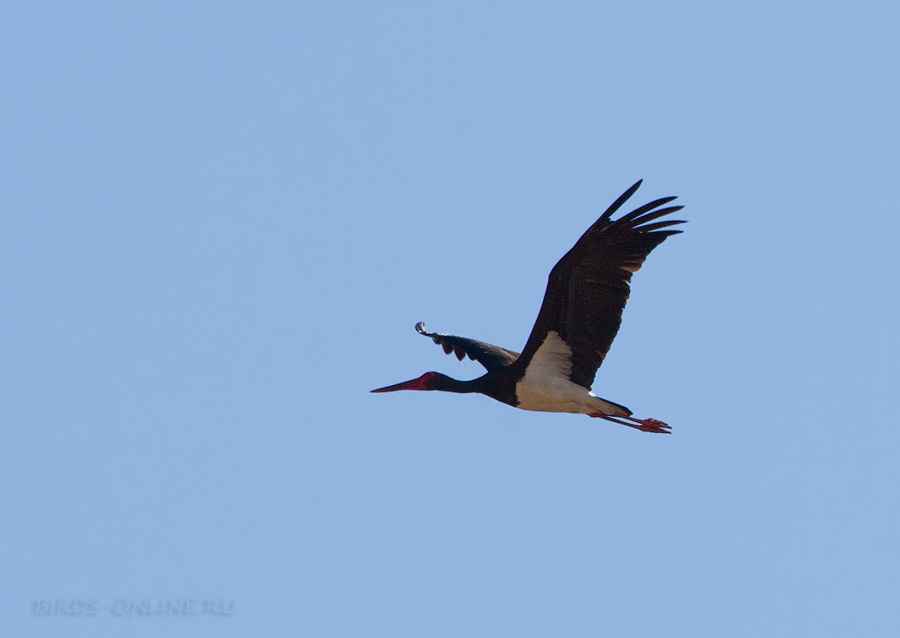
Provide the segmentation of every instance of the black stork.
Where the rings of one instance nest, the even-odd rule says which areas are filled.
[[[639,189],[639,180],[613,203],[551,271],[542,306],[522,353],[463,337],[427,332],[422,321],[415,326],[418,333],[428,337],[461,360],[466,356],[482,364],[488,370],[484,376],[468,381],[460,381],[437,372],[428,372],[416,379],[377,389],[371,392],[388,392],[402,390],[438,390],[459,393],[480,393],[507,404],[525,410],[588,414],[647,432],[670,433],[670,426],[657,419],[636,419],[628,408],[596,396],[591,389],[595,374],[605,357],[617,333],[629,294],[631,275],[639,269],[650,252],[669,236],[683,231],[664,228],[685,222],[681,220],[653,221],[684,208],[680,206],[661,207],[673,201],[675,197],[657,199],[615,220],[610,217]]]

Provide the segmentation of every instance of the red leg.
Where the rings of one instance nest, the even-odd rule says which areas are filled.
[[[604,413],[596,413],[588,415],[597,418],[602,418],[609,421],[634,428],[645,432],[660,433],[671,433],[671,427],[667,424],[656,419],[638,419],[628,416],[618,417],[602,414]]]

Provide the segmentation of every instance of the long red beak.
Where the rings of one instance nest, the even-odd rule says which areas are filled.
[[[420,377],[416,379],[372,390],[371,392],[374,393],[390,392],[404,390],[422,390],[422,381]]]

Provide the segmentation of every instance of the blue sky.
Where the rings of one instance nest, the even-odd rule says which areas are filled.
[[[10,635],[585,636],[896,636],[900,627],[898,370],[898,216],[895,189],[900,162],[897,6],[866,1],[853,3],[362,3],[6,3],[0,11],[0,186],[0,416],[1,618]],[[419,393],[372,395],[367,390],[436,370],[464,379],[480,374],[477,364],[458,362],[412,331],[415,323],[519,350],[529,333],[551,267],[614,198],[640,177],[646,179],[634,201],[678,194],[690,224],[654,252],[635,281],[621,332],[595,382],[597,394],[673,425],[673,436],[653,436],[585,417],[521,412],[482,397]],[[113,614],[110,606],[189,600],[233,603],[231,615]],[[96,614],[34,614],[35,603],[96,600]]]

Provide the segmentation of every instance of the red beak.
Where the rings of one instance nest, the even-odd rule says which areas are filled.
[[[424,390],[424,381],[422,377],[412,380],[372,390],[371,392],[374,393],[390,392],[404,390]]]

